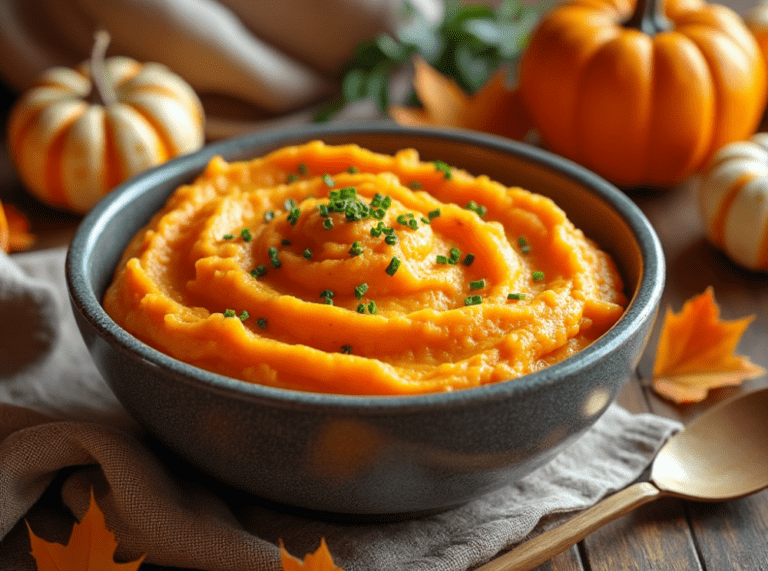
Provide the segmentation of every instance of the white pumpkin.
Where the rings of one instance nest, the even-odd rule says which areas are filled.
[[[730,143],[719,150],[701,174],[698,188],[701,212],[709,241],[723,252],[737,264],[749,270],[768,272],[768,133],[757,133],[750,140]]]
[[[172,158],[198,149],[204,144],[204,117],[202,105],[194,90],[181,78],[164,66],[156,63],[143,64],[129,58],[117,56],[103,59],[109,36],[97,36],[93,58],[76,69],[58,67],[45,71],[35,86],[22,95],[11,110],[8,129],[8,146],[15,167],[26,188],[41,201],[55,207],[83,214],[118,184],[137,174]]]

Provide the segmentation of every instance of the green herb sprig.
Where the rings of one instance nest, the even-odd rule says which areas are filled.
[[[520,0],[503,0],[497,8],[454,0],[446,0],[442,20],[436,23],[428,21],[406,1],[408,25],[401,27],[396,35],[382,34],[369,41],[359,44],[343,71],[341,94],[321,109],[314,119],[319,122],[330,120],[345,104],[364,99],[373,99],[381,111],[386,111],[390,103],[390,77],[404,66],[409,66],[415,55],[419,55],[444,75],[453,79],[468,93],[472,93],[485,83],[500,66],[512,64],[526,46],[531,33],[541,14],[555,4],[555,0],[539,0],[530,5]],[[415,92],[410,93],[407,104],[418,104]]]

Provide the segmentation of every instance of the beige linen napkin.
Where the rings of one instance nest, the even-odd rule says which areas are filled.
[[[125,414],[91,364],[67,304],[63,281],[64,250],[0,257],[0,331],[15,330],[17,336],[0,336],[0,363],[13,363],[0,369],[0,571],[33,571],[25,522],[45,540],[66,542],[72,521],[67,509],[78,519],[86,512],[91,488],[120,545],[116,554],[118,560],[133,560],[146,553],[145,564],[217,571],[280,570],[278,540],[298,557],[316,549],[324,536],[337,564],[346,571],[409,570],[461,571],[472,569],[522,540],[545,520],[592,505],[603,496],[627,485],[641,474],[659,447],[680,424],[649,414],[632,415],[614,404],[582,439],[545,466],[524,479],[456,509],[417,520],[370,524],[337,523],[318,520],[264,502],[218,483],[177,459],[148,438]],[[36,327],[17,327],[26,318]],[[32,335],[28,344],[21,336]]]
[[[323,100],[340,88],[342,69],[360,43],[372,39],[380,32],[393,33],[414,18],[403,0],[150,0],[3,0],[0,4],[0,79],[19,92],[27,90],[42,72],[56,65],[73,67],[89,57],[96,27],[108,30],[112,39],[108,55],[124,55],[142,62],[157,62],[165,65],[185,79],[202,98],[207,117],[206,132],[209,138],[220,138],[267,126],[311,120]],[[443,0],[408,0],[428,22],[439,22],[443,12]]]

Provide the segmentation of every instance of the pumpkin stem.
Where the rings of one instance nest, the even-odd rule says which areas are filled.
[[[673,24],[668,20],[664,14],[664,4],[663,0],[637,0],[634,13],[622,26],[636,29],[648,35],[652,36],[660,32],[667,31],[673,28]]]
[[[95,32],[95,39],[91,54],[90,69],[96,99],[105,106],[109,106],[113,104],[117,101],[117,95],[108,77],[106,77],[106,70],[104,65],[106,52],[111,39],[110,35],[106,30],[100,29]]]

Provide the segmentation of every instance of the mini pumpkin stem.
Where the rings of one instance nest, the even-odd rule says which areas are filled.
[[[664,4],[663,0],[637,0],[635,10],[631,17],[622,26],[629,28],[634,28],[648,35],[652,36],[660,32],[667,31],[673,28],[673,24],[668,20],[664,14]]]
[[[105,106],[109,106],[113,104],[117,101],[117,96],[115,91],[109,80],[106,76],[105,61],[106,52],[111,39],[109,32],[102,29],[96,31],[94,38],[94,43],[91,54],[90,67],[91,77],[94,87],[94,91],[95,99]]]

